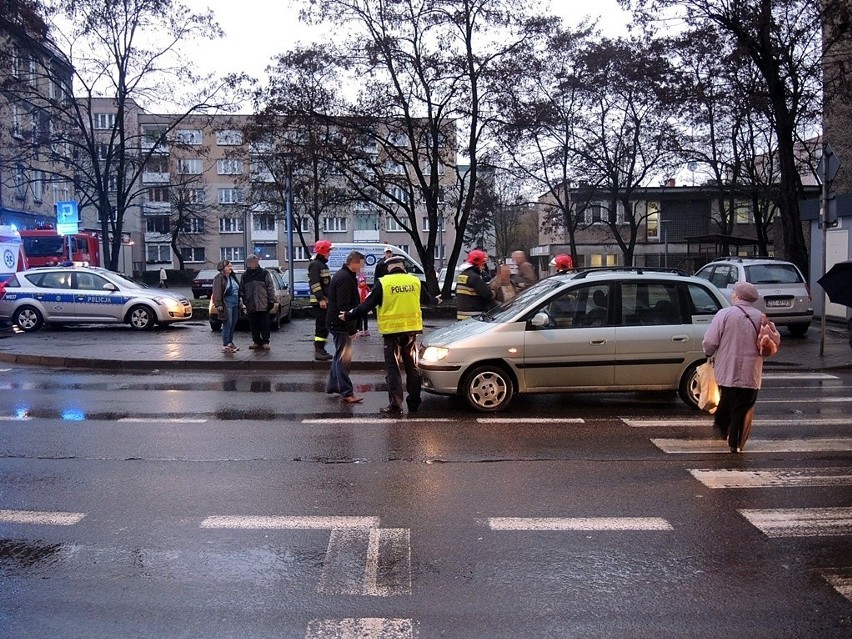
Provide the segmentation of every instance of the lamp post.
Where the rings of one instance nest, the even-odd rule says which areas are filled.
[[[659,223],[662,229],[663,234],[664,246],[664,268],[668,268],[669,252],[669,248],[667,226],[670,220],[664,220],[660,219]]]
[[[285,184],[285,211],[287,223],[287,252],[288,274],[288,285],[291,296],[294,295],[294,251],[293,238],[292,171],[292,156],[286,156],[284,160],[286,173]]]

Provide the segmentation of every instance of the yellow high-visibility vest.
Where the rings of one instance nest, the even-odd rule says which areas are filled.
[[[382,287],[382,303],[377,308],[377,322],[379,333],[386,334],[422,331],[422,315],[420,305],[421,283],[419,279],[413,275],[405,273],[396,273],[392,272],[382,277],[379,282]]]

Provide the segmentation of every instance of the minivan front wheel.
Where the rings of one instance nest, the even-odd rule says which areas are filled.
[[[704,362],[700,361],[687,368],[682,377],[679,386],[678,393],[683,402],[687,404],[690,408],[698,410],[699,406],[700,387],[697,372],[698,366]]]
[[[474,368],[465,376],[461,389],[463,395],[469,406],[478,411],[485,412],[496,412],[505,408],[510,402],[514,393],[513,380],[507,371],[498,365],[483,365]]]

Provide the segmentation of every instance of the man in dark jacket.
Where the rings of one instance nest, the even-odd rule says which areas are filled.
[[[325,345],[328,339],[327,316],[328,301],[327,297],[331,276],[328,266],[329,254],[333,248],[332,243],[326,240],[320,240],[315,243],[314,250],[315,256],[308,264],[308,278],[310,290],[310,302],[315,314],[314,359],[320,361],[329,361],[332,357],[325,349]]]
[[[388,261],[395,256],[392,249],[385,249],[383,259],[379,261],[376,265],[374,273],[374,278],[373,287],[380,280],[382,276],[386,275],[389,271],[388,266]]]
[[[340,393],[341,401],[348,404],[360,402],[364,399],[355,395],[350,376],[352,351],[351,338],[356,332],[356,320],[343,320],[339,318],[340,313],[353,309],[361,302],[357,282],[358,273],[365,265],[365,256],[356,250],[347,256],[344,266],[334,274],[329,285],[328,292],[327,324],[335,344],[335,350],[325,391],[330,394]]]
[[[252,254],[246,258],[246,270],[242,277],[240,285],[240,295],[245,305],[251,329],[253,342],[248,348],[254,350],[261,349],[270,350],[270,312],[274,307],[275,293],[271,274],[264,268],[260,268],[258,256]]]
[[[457,276],[456,292],[457,298],[457,320],[464,320],[474,316],[480,314],[495,305],[495,293],[484,280],[482,274],[487,262],[487,253],[478,249],[474,249],[468,254],[466,267]]]

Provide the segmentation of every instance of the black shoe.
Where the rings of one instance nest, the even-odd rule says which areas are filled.
[[[408,408],[409,412],[417,412],[422,402],[419,398],[418,400],[414,400],[408,399],[406,401]]]
[[[384,415],[388,415],[397,416],[402,415],[403,412],[401,407],[392,405],[381,408],[379,412]]]
[[[331,360],[333,356],[326,351],[322,349],[318,349],[315,351],[315,355],[314,359],[317,361],[326,361]]]

